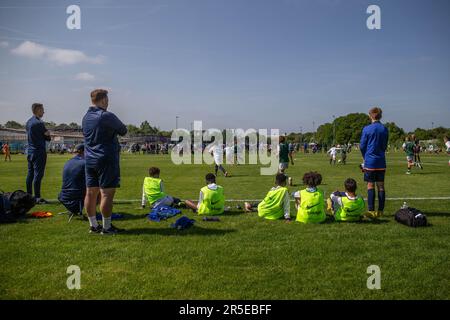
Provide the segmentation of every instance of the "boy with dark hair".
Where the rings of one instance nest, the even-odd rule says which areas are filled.
[[[213,173],[208,173],[205,177],[206,183],[207,185],[200,189],[199,200],[196,205],[193,201],[187,200],[185,202],[186,206],[190,208],[195,211],[197,211],[199,215],[218,215],[223,213],[225,209],[225,202],[224,191],[222,186],[216,184],[216,177]]]
[[[154,209],[160,206],[170,206],[175,205],[181,202],[180,199],[169,196],[164,191],[163,181],[160,178],[160,169],[156,167],[150,167],[149,170],[149,177],[144,178],[142,197],[141,205],[143,209],[147,200],[150,205]]]
[[[289,150],[289,146],[286,140],[285,136],[280,136],[279,139],[278,151],[279,161],[279,169],[278,173],[285,174],[286,169],[288,169],[289,165],[289,161],[293,166],[294,164],[293,157],[293,153]],[[289,185],[293,184],[292,178],[288,176]]]
[[[336,221],[359,221],[363,216],[365,212],[365,204],[364,199],[356,195],[357,183],[353,178],[349,178],[344,181],[345,192],[337,191],[331,194],[329,201],[329,207],[334,215]]]
[[[325,210],[324,196],[324,192],[316,186],[321,185],[322,179],[321,173],[315,172],[309,172],[304,174],[303,179],[303,183],[307,186],[306,189],[298,191],[293,194],[296,202],[297,216],[296,221],[304,223],[319,223],[325,221],[326,217]]]
[[[269,191],[264,199],[259,203],[251,204],[245,201],[244,208],[245,212],[250,212],[257,208],[258,212],[258,216],[270,220],[274,220],[281,219],[283,216],[286,221],[291,221],[290,212],[290,202],[288,189],[286,187],[286,183],[287,179],[286,175],[282,173],[278,173],[275,178],[275,186]]]

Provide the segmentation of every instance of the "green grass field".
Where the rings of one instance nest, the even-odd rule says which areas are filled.
[[[158,223],[147,220],[139,202],[115,204],[114,212],[126,214],[125,219],[114,222],[119,227],[127,229],[126,233],[111,237],[88,234],[88,222],[75,219],[69,224],[65,214],[46,219],[28,219],[17,224],[0,225],[0,299],[7,299],[450,299],[450,200],[407,200],[408,205],[417,207],[427,214],[432,227],[413,229],[394,222],[393,215],[402,204],[402,200],[388,200],[384,218],[377,223],[327,223],[320,225],[304,225],[294,222],[288,224],[283,221],[265,221],[252,214],[233,212],[223,215],[220,222],[204,222],[189,210],[182,212],[196,221],[195,226],[185,231],[177,231],[169,227],[175,218]],[[121,159],[122,186],[115,196],[117,200],[140,199],[143,178],[149,166],[160,166],[167,193],[175,196],[196,200],[205,174],[213,168],[204,165],[174,166],[168,156],[124,154]],[[386,184],[388,198],[417,197],[450,197],[450,169],[447,156],[423,155],[424,170],[415,169],[410,177],[406,175],[404,154],[388,154],[388,170]],[[358,166],[360,159],[359,153],[352,152],[347,165],[329,166],[325,154],[297,155],[296,163],[287,170],[297,184],[305,171],[318,170],[324,178],[322,187],[327,194],[341,187],[345,178],[352,177],[358,180],[360,193],[365,195],[365,187]],[[272,185],[274,176],[259,176],[259,166],[228,166],[232,177],[218,179],[229,199],[261,199]],[[0,189],[7,191],[25,188],[26,158],[17,154],[11,163],[0,162]],[[43,184],[43,197],[55,200],[61,184],[61,167],[70,156],[50,155]],[[66,286],[68,265],[78,265],[81,269],[81,290],[69,290]],[[381,290],[369,290],[366,286],[368,265],[378,265],[381,269]],[[61,205],[52,204],[33,208],[57,213],[65,210]],[[289,188],[294,192],[301,186]],[[293,203],[291,214],[295,214]]]

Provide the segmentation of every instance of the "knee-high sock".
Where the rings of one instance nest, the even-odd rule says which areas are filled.
[[[384,191],[379,191],[378,194],[378,209],[379,211],[383,211],[385,206],[385,191],[383,190]]]
[[[375,209],[375,189],[368,189],[368,210],[370,211],[374,211]]]

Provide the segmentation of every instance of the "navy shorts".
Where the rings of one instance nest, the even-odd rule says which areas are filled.
[[[89,188],[95,187],[99,187],[103,189],[110,188],[116,188],[120,187],[120,169],[119,164],[108,163],[101,166],[90,166],[86,165],[85,169],[86,175],[86,186]]]
[[[379,170],[367,171],[367,169],[364,173],[364,181],[367,182],[373,183],[378,182],[384,182],[385,178],[385,170]]]

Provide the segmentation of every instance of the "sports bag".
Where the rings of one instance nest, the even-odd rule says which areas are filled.
[[[405,208],[402,208],[395,213],[395,220],[400,223],[406,225],[410,227],[420,227],[427,226],[428,224],[427,218],[425,214],[422,213],[422,212],[415,208],[409,207]]]
[[[23,218],[28,211],[35,206],[35,198],[31,195],[21,190],[17,190],[9,193],[0,192],[0,223],[7,223],[16,222],[18,218]]]

